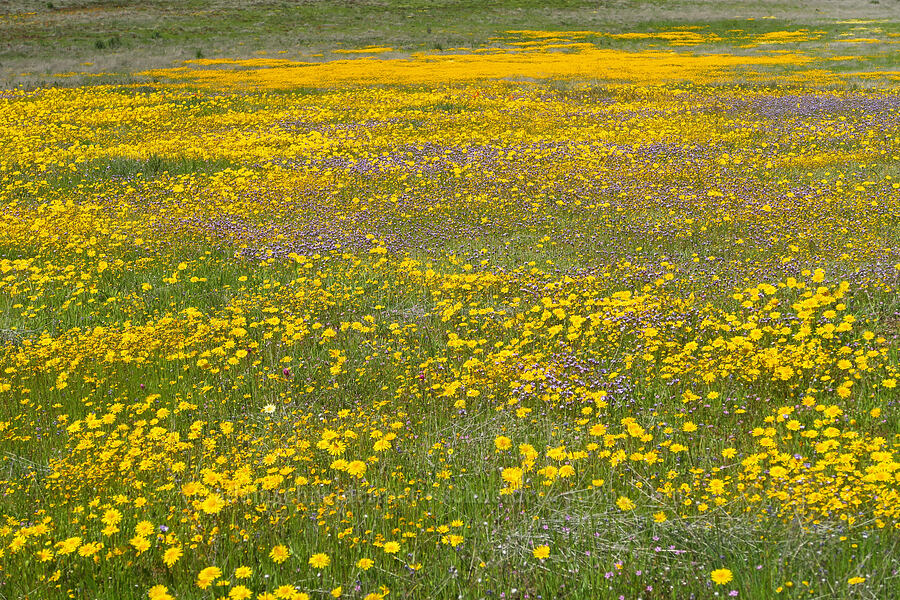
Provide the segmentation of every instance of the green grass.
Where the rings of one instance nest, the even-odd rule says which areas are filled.
[[[214,563],[229,574],[246,562],[255,568],[255,589],[299,582],[319,600],[337,583],[355,600],[384,583],[394,598],[524,598],[724,598],[733,587],[745,598],[893,598],[900,541],[895,530],[770,515],[779,505],[769,497],[754,505],[736,493],[725,506],[678,518],[679,504],[652,492],[673,468],[688,482],[690,469],[739,471],[741,458],[759,450],[748,429],[769,423],[774,406],[798,404],[804,386],[829,386],[807,374],[790,390],[783,381],[720,379],[712,387],[723,396],[687,406],[653,363],[624,366],[623,356],[644,351],[643,321],[670,328],[675,346],[740,332],[701,324],[706,315],[745,315],[733,294],[747,268],[776,264],[792,241],[811,267],[816,254],[832,258],[848,238],[817,222],[771,245],[734,244],[759,226],[751,210],[724,224],[707,205],[708,228],[683,236],[689,208],[671,204],[665,188],[646,200],[590,190],[583,197],[593,208],[562,203],[580,191],[547,164],[510,162],[482,182],[446,174],[416,176],[413,189],[393,175],[319,179],[309,197],[295,198],[264,176],[284,177],[284,189],[296,183],[291,174],[223,158],[214,151],[194,158],[188,142],[168,155],[120,156],[120,145],[150,145],[172,123],[210,131],[221,114],[298,106],[298,99],[325,106],[334,102],[321,89],[287,90],[260,96],[180,89],[160,96],[167,109],[152,131],[135,122],[80,129],[81,144],[109,149],[101,158],[45,170],[4,157],[10,215],[18,216],[60,199],[102,207],[72,225],[71,246],[12,236],[0,239],[0,259],[35,258],[35,271],[12,270],[18,293],[0,295],[0,355],[15,387],[0,402],[1,511],[31,523],[36,507],[57,519],[54,540],[79,531],[80,509],[92,513],[94,497],[141,493],[154,497],[106,546],[129,553],[99,562],[61,557],[64,588],[45,586],[27,596],[14,585],[35,581],[47,566],[19,553],[0,574],[0,597],[146,598],[149,585],[168,584],[182,598],[201,597],[195,574]],[[881,15],[889,4],[822,5],[822,16],[785,3],[584,2],[409,2],[195,2],[59,2],[38,6],[37,28],[0,21],[0,33],[14,33],[0,50],[0,78],[29,85],[85,82],[88,78],[57,79],[46,60],[92,61],[127,71],[198,55],[255,56],[258,50],[290,49],[289,57],[337,46],[391,45],[402,50],[484,44],[504,28],[666,31],[689,20],[721,34],[734,27],[757,33],[802,27],[824,28],[829,40],[855,26],[836,24],[842,11]],[[523,365],[475,384],[493,400],[472,401],[464,415],[426,383],[464,374],[469,358],[498,359],[494,351],[505,346],[573,381],[585,375],[557,360],[571,347],[541,339],[517,347],[522,327],[476,309],[492,308],[537,319],[541,297],[574,298],[574,311],[606,311],[576,300],[587,285],[594,299],[654,282],[662,259],[678,265],[676,281],[655,290],[665,317],[631,314],[619,334],[573,346],[576,359],[596,358],[591,367],[633,375],[626,395],[601,416],[616,432],[621,418],[634,416],[662,442],[688,409],[705,426],[685,454],[665,453],[658,464],[587,462],[570,487],[543,487],[535,474],[528,493],[502,494],[498,470],[519,460],[494,451],[498,433],[544,448],[592,440],[578,422],[585,404],[514,398]],[[369,464],[372,488],[316,485],[247,497],[225,511],[186,524],[190,509],[178,490],[164,497],[156,484],[199,479],[204,468],[246,458],[263,475],[263,455],[319,439],[322,427],[354,428],[371,448],[366,432],[398,418],[404,423],[397,451]],[[184,476],[168,472],[171,454],[142,474],[143,492],[131,488],[128,468],[97,485],[78,485],[102,469],[66,435],[65,424],[118,404],[125,405],[119,423],[155,421],[186,440],[193,421],[204,420],[217,452],[196,445]],[[310,264],[241,259],[240,247],[266,241],[204,237],[219,207],[276,233],[330,215],[350,218],[346,227],[413,238],[418,231],[445,233],[379,261],[365,249],[306,257]],[[844,173],[854,182],[900,174],[887,157],[859,170],[837,158],[826,168],[789,168],[756,173],[705,166],[672,176],[702,192],[709,185],[744,178],[748,189],[777,201],[782,190],[761,191],[765,182],[803,186]],[[367,550],[349,549],[333,537],[351,511],[356,532],[410,529],[422,536],[411,555],[388,559],[365,575],[352,566]],[[222,536],[187,553],[173,571],[162,567],[159,548],[137,556],[127,542],[138,517],[202,538],[216,526]],[[479,106],[435,93],[424,103],[384,110],[386,119],[404,111],[422,139],[450,132]],[[898,294],[863,288],[845,300],[862,327],[895,340],[883,362],[897,366]],[[899,427],[891,391],[871,388],[872,378],[844,407],[856,430],[893,439]],[[228,351],[253,343],[251,354],[220,372],[198,365],[198,355],[226,343],[226,336],[183,324],[187,308],[201,311],[200,325],[242,314],[252,324]],[[115,331],[65,355],[72,362],[17,373],[44,330],[56,338],[77,327],[85,334],[100,326]],[[106,346],[161,316],[172,316],[180,326],[156,332],[164,347],[140,363],[105,359]],[[545,92],[589,107],[606,100],[657,107],[646,89],[553,82]],[[418,259],[444,276],[494,270],[510,279],[475,292],[423,283],[397,265],[404,258]],[[274,315],[329,327],[373,317],[367,335],[344,331],[326,345],[317,328],[287,342],[263,322]],[[238,191],[251,203],[221,203],[211,175],[246,167],[249,179]],[[426,538],[422,527],[463,520],[466,542],[454,551]],[[870,214],[864,241],[890,250],[900,231],[888,217],[876,223]],[[248,525],[268,502],[266,519],[300,505],[335,511],[321,524],[311,512],[286,521]],[[322,579],[306,572],[311,551],[329,552],[335,561]],[[272,568],[266,555],[279,542],[295,552],[291,570]],[[365,123],[361,108],[338,106],[332,125]],[[735,570],[734,586],[713,587],[708,573],[719,566]],[[531,177],[559,184],[539,198],[521,190]],[[449,334],[482,340],[477,350],[450,350]],[[838,225],[858,224],[855,205],[828,213]],[[147,83],[104,93],[138,97],[160,91]],[[348,356],[347,372],[335,377],[329,370],[334,349]],[[614,501],[625,492],[640,504],[639,512],[618,511]],[[466,200],[490,182],[498,203]],[[242,435],[226,438],[215,433],[222,422],[238,422]],[[553,548],[548,562],[534,560],[530,548],[542,542]],[[731,444],[741,448],[736,464],[724,465],[720,451]],[[677,301],[696,291],[704,297],[685,315]],[[440,201],[394,206],[393,193]],[[734,146],[752,152],[760,140],[745,131]],[[720,267],[691,262],[694,251],[718,256]],[[652,43],[595,39],[624,49],[645,49]],[[455,317],[442,320],[443,300],[465,305]],[[626,162],[623,177],[642,178],[647,167]],[[829,279],[866,263],[828,266]],[[610,272],[590,285],[580,279],[579,271]],[[57,468],[74,490],[52,490]],[[145,416],[140,405],[151,392],[162,396]],[[734,278],[716,285],[707,278],[717,268]],[[172,189],[186,175],[195,176],[196,189]],[[57,373],[71,370],[68,388],[57,388]],[[278,406],[272,423],[259,410],[268,403]],[[28,79],[8,73],[26,69],[47,71]],[[520,418],[510,400],[536,409]],[[508,126],[541,132],[525,118]],[[98,430],[98,447],[115,432],[111,427]],[[787,46],[826,55],[817,44]],[[883,423],[867,412],[877,405],[886,411]],[[864,585],[848,586],[848,577],[866,574]],[[655,510],[667,510],[670,520],[654,523]],[[369,204],[368,214],[353,206],[354,196]],[[445,466],[454,472],[448,481],[434,475]],[[246,527],[254,533],[249,544],[236,533]],[[784,311],[797,297],[781,291]],[[603,486],[589,487],[593,475],[607,478]],[[747,21],[733,14],[780,17]],[[241,213],[259,201],[263,214]],[[30,5],[12,1],[9,15]],[[362,147],[375,156],[391,147]],[[721,51],[712,45],[679,51]],[[5,494],[28,479],[37,484]],[[165,281],[186,262],[177,282]],[[420,574],[404,564],[424,561]],[[176,336],[196,330],[190,344]],[[178,411],[182,399],[199,407]],[[367,592],[349,589],[361,578]],[[166,229],[171,212],[182,220]],[[335,181],[349,184],[332,195]]]
[[[737,28],[748,34],[804,28],[825,29],[827,41],[852,32],[857,25],[838,23],[849,16],[859,19],[889,19],[876,25],[888,33],[899,29],[889,2],[875,3],[858,0],[836,4],[814,2],[801,8],[787,2],[751,2],[744,0],[689,2],[542,0],[449,0],[361,1],[317,0],[298,2],[264,0],[250,4],[233,0],[175,2],[171,0],[96,2],[79,0],[42,3],[13,0],[0,8],[0,86],[78,85],[92,82],[127,83],[130,73],[202,57],[252,58],[262,55],[277,58],[309,59],[338,48],[391,47],[401,52],[498,45],[497,35],[509,30],[590,30],[613,33],[666,31],[687,25],[699,25],[701,32],[732,36]],[[871,54],[884,48],[811,42],[767,47],[776,50],[795,48],[821,53]],[[630,50],[653,48],[670,50],[664,40],[618,40],[590,36],[596,44]],[[680,51],[720,51],[722,46],[675,48]],[[59,73],[80,73],[62,78]]]

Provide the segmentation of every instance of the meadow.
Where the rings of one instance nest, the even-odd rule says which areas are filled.
[[[543,27],[505,28],[486,18],[462,47],[422,48],[376,29],[361,44],[281,53],[258,48],[214,56],[180,56],[177,64],[140,64],[125,72],[8,72],[0,109],[0,598],[194,599],[607,598],[900,598],[900,120],[899,21],[832,20],[807,26],[760,18],[575,28],[575,7],[556,19],[525,1],[514,17]],[[3,16],[9,32],[38,13]],[[61,21],[28,39],[52,39]],[[107,52],[89,38],[84,52]],[[345,5],[333,18],[356,19]]]

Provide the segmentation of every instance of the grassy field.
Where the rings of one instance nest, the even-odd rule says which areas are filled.
[[[898,598],[900,574],[900,167],[896,3],[413,2],[69,2],[0,4],[0,279],[0,598],[170,599],[617,598]]]
[[[628,0],[579,1],[575,0],[502,0],[310,1],[159,1],[129,0],[111,1],[59,0],[52,2],[6,0],[0,3],[0,86],[131,82],[133,73],[196,58],[251,58],[262,55],[326,61],[334,50],[344,48],[389,47],[402,53],[499,46],[497,36],[508,30],[591,31],[614,33],[668,31],[676,27],[695,26],[719,35],[738,29],[748,33],[814,28],[827,35],[803,47],[814,54],[847,54],[840,37],[858,38],[855,32],[868,26],[883,29],[882,33],[898,33],[896,0],[815,2],[690,0],[659,2]],[[852,46],[852,54],[896,64],[894,45],[881,43]],[[650,40],[606,40],[607,44],[631,49],[647,46]],[[878,21],[875,26],[857,21]]]

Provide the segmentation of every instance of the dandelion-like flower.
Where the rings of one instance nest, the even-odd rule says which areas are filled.
[[[726,568],[719,568],[711,572],[711,580],[718,585],[722,585],[726,584],[731,581],[732,581],[733,577],[732,571]]]

